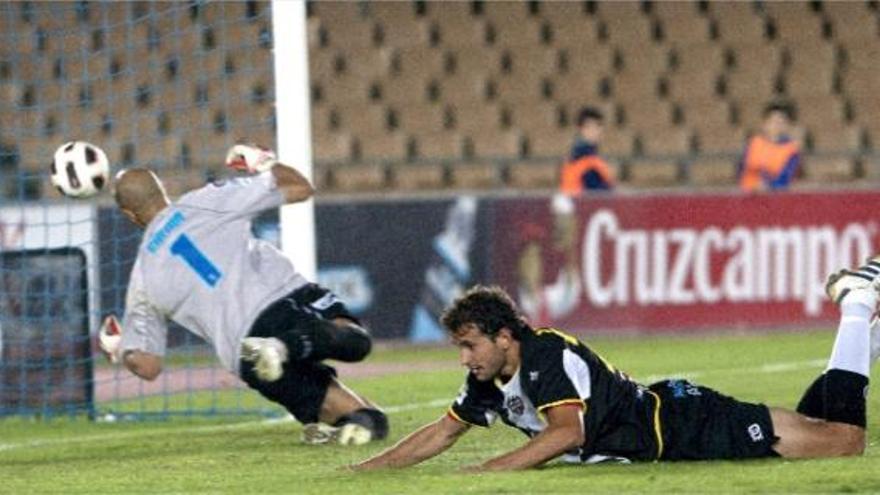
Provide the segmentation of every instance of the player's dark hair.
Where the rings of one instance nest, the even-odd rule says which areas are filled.
[[[796,112],[793,104],[787,101],[781,100],[773,101],[767,104],[764,109],[762,115],[764,118],[768,117],[771,113],[778,112],[783,114],[788,120],[793,121],[796,119]]]
[[[605,119],[602,113],[597,107],[588,106],[584,107],[579,111],[577,119],[577,126],[580,127],[584,125],[588,120],[593,120],[597,121],[601,123]]]
[[[481,332],[493,339],[502,328],[508,328],[515,339],[520,340],[522,335],[529,327],[517,309],[516,305],[507,293],[499,287],[477,285],[468,290],[465,294],[455,300],[451,306],[445,310],[441,318],[442,323],[448,332],[453,333],[466,324],[475,324]]]

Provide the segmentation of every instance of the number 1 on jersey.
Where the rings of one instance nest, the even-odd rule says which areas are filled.
[[[219,270],[189,238],[186,234],[180,234],[170,247],[171,254],[181,256],[186,263],[194,270],[201,279],[211,287],[215,286],[222,276],[222,274]]]

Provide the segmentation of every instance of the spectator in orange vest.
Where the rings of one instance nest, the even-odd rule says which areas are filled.
[[[746,192],[754,192],[766,190],[784,190],[790,185],[800,165],[801,159],[799,143],[790,137],[794,115],[794,110],[789,104],[781,102],[768,104],[763,113],[764,120],[760,134],[753,136],[748,142],[743,156],[738,165],[738,173],[740,188]]]
[[[585,107],[579,113],[577,121],[578,132],[568,160],[562,167],[560,191],[568,195],[578,195],[589,189],[596,190],[609,190],[613,188],[614,180],[609,165],[598,155],[598,147],[604,130],[602,113],[594,107]]]

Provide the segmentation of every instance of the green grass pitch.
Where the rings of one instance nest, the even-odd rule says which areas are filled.
[[[418,426],[441,415],[461,384],[464,372],[455,368],[456,352],[452,347],[437,349],[387,349],[378,351],[369,360],[413,363],[411,373],[344,381],[390,409],[392,438],[380,444],[352,448],[306,446],[299,443],[300,426],[291,422],[273,423],[252,419],[176,419],[160,422],[91,423],[83,420],[58,419],[46,422],[17,419],[0,420],[0,493],[324,493],[603,493],[779,493],[880,492],[877,467],[880,456],[880,402],[874,393],[869,399],[869,446],[864,457],[799,461],[773,459],[744,462],[652,463],[629,465],[597,466],[549,465],[541,469],[514,473],[469,474],[458,471],[460,467],[474,464],[522,444],[526,437],[501,424],[487,430],[472,431],[447,453],[409,470],[354,473],[339,469],[383,449]],[[822,368],[834,338],[831,331],[776,334],[586,340],[607,359],[641,381],[682,375],[740,398],[793,408],[806,386]]]

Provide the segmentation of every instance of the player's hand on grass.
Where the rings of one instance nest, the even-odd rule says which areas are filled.
[[[109,314],[103,321],[98,336],[98,344],[101,351],[112,364],[118,362],[118,353],[121,343],[121,326],[114,314]]]
[[[226,166],[235,170],[251,173],[260,173],[268,170],[278,163],[275,153],[273,151],[251,144],[236,144],[228,150],[226,158]]]

